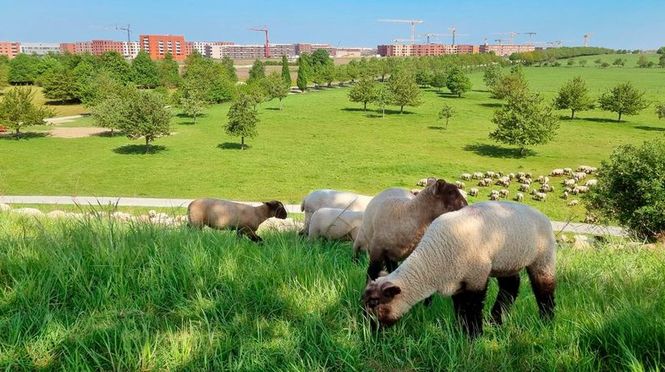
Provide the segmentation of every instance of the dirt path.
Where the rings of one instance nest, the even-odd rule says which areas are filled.
[[[52,137],[63,138],[79,138],[102,134],[110,131],[106,128],[96,127],[56,127],[48,131]]]

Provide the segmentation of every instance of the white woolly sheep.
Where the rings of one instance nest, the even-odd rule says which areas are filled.
[[[529,192],[530,188],[530,185],[524,183],[519,186],[519,191],[525,192]]]
[[[509,190],[505,189],[501,189],[500,191],[499,189],[499,195],[504,198],[506,198],[509,194]]]
[[[584,172],[576,172],[574,173],[573,174],[573,178],[577,180],[578,181],[582,179],[586,178],[587,174]]]
[[[572,193],[572,194],[576,195],[582,193],[586,193],[589,191],[589,187],[587,186],[577,186],[573,188]]]
[[[513,173],[509,173],[508,176],[510,180],[512,180],[516,178],[516,175]]]
[[[354,211],[364,211],[373,197],[367,196],[344,191],[340,191],[327,189],[323,189],[310,192],[304,199],[301,204],[301,209],[304,213],[304,223],[303,230],[299,233],[306,234],[309,230],[309,222],[311,215],[319,209],[324,207],[333,208],[339,208]]]
[[[493,178],[497,176],[496,172],[492,171],[486,171],[485,173],[485,177],[488,178]]]
[[[564,191],[562,198],[564,199],[568,199],[569,195],[569,192],[568,191]]]
[[[586,187],[592,187],[597,186],[598,182],[598,180],[596,179],[589,179],[585,184]]]
[[[239,235],[245,235],[253,241],[258,242],[263,240],[255,233],[260,224],[270,217],[276,217],[282,219],[287,218],[287,212],[282,203],[274,200],[255,207],[250,205],[224,200],[207,198],[195,200],[188,205],[188,222],[191,227],[197,227],[201,228],[207,226],[217,229],[227,229],[236,230]]]
[[[477,188],[471,188],[469,191],[469,195],[474,197],[478,195],[479,193],[479,189]]]
[[[558,168],[553,170],[552,170],[550,174],[552,176],[563,176],[565,174],[564,169]]]
[[[480,172],[474,172],[473,175],[473,179],[477,179],[477,180],[485,178],[484,177],[484,173]]]
[[[320,208],[311,217],[309,226],[308,235],[309,239],[315,239],[321,237],[334,240],[356,240],[358,232],[362,223],[363,212],[359,211],[351,211],[338,208]]]
[[[535,192],[533,195],[533,199],[537,201],[545,201],[547,197],[547,194],[542,192]]]
[[[579,204],[579,200],[575,199],[567,203],[568,206],[575,206]]]
[[[546,183],[544,185],[543,183],[539,189],[540,192],[545,192],[543,193],[552,192],[554,191],[554,187]]]
[[[515,197],[515,201],[522,202],[524,198],[524,194],[520,192],[518,192]]]
[[[419,180],[416,184],[416,186],[424,187],[428,185],[431,181],[432,182],[436,180],[436,178],[432,177],[427,177],[429,178],[424,178]]]
[[[478,184],[478,186],[485,187],[490,186],[492,183],[492,179],[490,178],[485,178],[481,180],[480,180]]]
[[[574,179],[567,179],[563,181],[563,185],[569,187],[573,187],[575,186],[577,181]]]
[[[472,175],[468,173],[463,173],[460,178],[467,181],[472,179]]]
[[[510,178],[507,176],[503,176],[497,180],[495,184],[498,185],[506,187],[509,187],[510,185]]]
[[[489,277],[498,277],[499,293],[491,311],[491,321],[501,325],[503,312],[508,311],[518,295],[520,282],[520,271],[526,268],[542,319],[550,320],[554,317],[556,277],[555,269],[556,253],[556,243],[551,224],[547,217],[535,209],[523,204],[507,202],[485,202],[475,204],[455,212],[444,214],[433,221],[415,250],[395,271],[368,283],[362,297],[364,311],[383,326],[392,326],[417,303],[436,293],[446,296],[452,296],[456,316],[465,333],[472,338],[482,334],[483,319],[482,315]]]
[[[459,189],[464,189],[465,187],[465,183],[460,181],[456,181],[455,184]]]

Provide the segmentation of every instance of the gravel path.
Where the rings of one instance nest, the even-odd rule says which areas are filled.
[[[57,204],[70,205],[77,204],[86,206],[107,205],[114,205],[126,207],[140,207],[167,208],[186,207],[193,199],[142,198],[128,197],[94,197],[80,196],[76,197],[64,196],[0,196],[0,203],[13,204]],[[622,237],[627,236],[627,233],[622,227],[597,225],[580,223],[552,221],[552,225],[555,232],[564,232],[578,234],[605,235],[617,236]],[[289,204],[285,206],[289,213],[301,213],[300,209],[300,205]],[[252,205],[258,205],[261,203],[255,202],[240,202]]]

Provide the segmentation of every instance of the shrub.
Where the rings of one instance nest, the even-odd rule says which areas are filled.
[[[591,190],[587,197],[588,206],[590,210],[597,211],[607,219],[614,219],[634,232],[637,237],[652,240],[663,237],[665,233],[665,140],[654,140],[643,144],[639,147],[632,145],[623,145],[615,149],[609,160],[602,163],[598,175],[598,187]]]

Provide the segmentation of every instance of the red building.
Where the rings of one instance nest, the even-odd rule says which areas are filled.
[[[187,50],[188,48],[185,42],[184,36],[180,35],[140,35],[139,40],[139,45],[140,49],[146,51],[153,60],[158,60],[163,59],[166,53],[170,53],[175,61],[183,61],[187,56]]]
[[[1,42],[0,40],[0,55],[4,55],[11,59],[15,57],[16,55],[20,53],[21,50],[19,42]]]
[[[122,55],[123,53],[123,43],[119,41],[105,40],[91,40],[91,53],[94,55],[100,55],[106,52],[112,51],[116,52]]]
[[[77,53],[76,47],[76,43],[60,43],[60,49],[61,53],[69,53],[73,54]]]

